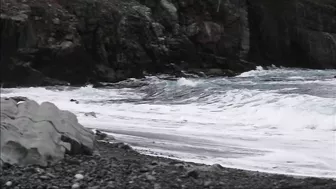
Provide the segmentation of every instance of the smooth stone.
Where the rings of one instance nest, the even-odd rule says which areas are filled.
[[[81,187],[80,186],[79,183],[74,183],[76,184],[73,184],[71,188],[73,189],[77,189]]]
[[[75,177],[77,180],[81,180],[85,178],[84,177],[82,174],[76,174]]]
[[[10,185],[11,187],[13,183],[10,181],[8,181],[4,184],[9,187]]]

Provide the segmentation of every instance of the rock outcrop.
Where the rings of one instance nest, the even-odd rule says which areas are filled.
[[[65,154],[93,154],[95,139],[93,132],[89,131],[79,124],[75,115],[67,111],[59,110],[53,103],[45,102],[40,105],[34,101],[20,98],[1,98],[1,161],[5,163],[23,165],[34,164],[44,166],[57,161],[63,158]]]
[[[113,82],[132,77],[141,77],[145,74],[165,73],[183,76],[189,72],[200,76],[207,75],[225,75],[229,76],[255,68],[256,64],[268,65],[273,64],[278,65],[315,68],[335,68],[336,45],[335,34],[336,28],[335,3],[331,0],[316,1],[310,0],[277,1],[272,0],[137,0],[1,0],[1,68],[3,86],[27,85],[83,84],[88,82],[103,81]]]

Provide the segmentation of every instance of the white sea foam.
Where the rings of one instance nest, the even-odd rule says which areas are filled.
[[[193,87],[197,85],[199,82],[191,80],[192,79],[181,78],[177,80],[177,85],[182,86],[189,86]]]
[[[261,66],[257,66],[256,69],[257,70],[250,70],[252,71],[245,72],[235,77],[249,77],[261,74],[265,72],[265,71]]]
[[[224,166],[277,173],[326,177],[336,177],[336,97],[323,97],[302,93],[291,93],[291,90],[298,90],[306,85],[300,80],[295,81],[298,86],[264,90],[253,88],[233,88],[234,84],[249,80],[231,80],[223,79],[223,88],[230,84],[226,90],[210,92],[210,95],[191,97],[187,103],[170,104],[149,102],[137,103],[126,99],[141,100],[146,94],[135,89],[96,89],[91,86],[65,90],[38,88],[1,89],[2,96],[25,96],[41,102],[46,101],[52,101],[62,109],[67,109],[77,114],[80,122],[87,127],[108,130],[117,138],[132,144],[138,149],[147,153],[159,153],[164,156],[174,156],[181,159],[210,164],[219,163]],[[176,81],[171,81],[170,85],[175,85],[176,89],[187,86],[194,88],[201,86],[212,86],[214,81],[218,83],[219,79],[211,82],[204,80],[193,80],[182,78]],[[319,85],[325,85],[331,90],[336,89],[336,83],[332,83],[331,80],[319,80]],[[281,74],[281,70],[274,70],[268,71],[260,69],[255,75]],[[97,113],[97,118],[85,116],[85,112],[93,112]],[[295,71],[289,70],[284,73],[285,79]],[[78,104],[70,102],[70,98],[78,100]],[[211,88],[204,88],[204,94]],[[302,73],[299,77],[307,78]]]

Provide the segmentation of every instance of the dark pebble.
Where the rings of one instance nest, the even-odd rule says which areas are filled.
[[[75,102],[77,105],[79,102],[77,100],[73,99],[71,99],[70,102]]]
[[[199,173],[195,170],[190,170],[192,171],[188,171],[187,174],[188,177],[192,177],[196,179],[200,178],[199,177]]]

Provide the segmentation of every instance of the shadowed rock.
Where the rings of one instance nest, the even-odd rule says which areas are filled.
[[[261,64],[271,64],[292,67],[317,68],[319,69],[336,68],[336,4],[334,0],[325,0],[321,1],[315,0],[285,0],[281,1],[273,0],[252,0],[249,6],[249,14],[251,41],[250,54],[253,61],[257,61]]]

